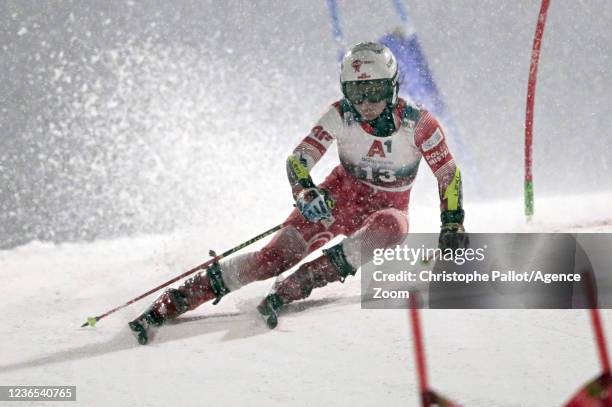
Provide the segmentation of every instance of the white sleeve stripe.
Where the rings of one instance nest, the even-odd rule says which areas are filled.
[[[453,173],[456,167],[456,164],[454,159],[452,159],[437,170],[434,174],[436,178],[439,178],[445,175]]]
[[[303,153],[311,157],[314,161],[318,161],[322,156],[320,152],[317,149],[310,145],[306,143],[301,143],[296,147],[295,152]]]
[[[435,119],[429,112],[425,111],[424,111],[419,120],[416,127],[415,132],[415,136],[417,135],[431,124]]]

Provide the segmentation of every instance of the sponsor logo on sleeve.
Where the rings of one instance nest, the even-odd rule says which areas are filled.
[[[425,157],[426,161],[431,165],[434,165],[442,162],[447,159],[448,155],[449,157],[449,152],[447,148],[442,149],[444,150],[439,151],[435,151],[429,154],[426,154]]]
[[[309,136],[321,142],[329,142],[333,141],[333,138],[322,126],[318,125],[313,128],[310,133]]]
[[[423,151],[428,151],[432,149],[438,145],[443,139],[443,137],[440,129],[438,127],[433,134],[433,135],[423,142],[422,147]]]

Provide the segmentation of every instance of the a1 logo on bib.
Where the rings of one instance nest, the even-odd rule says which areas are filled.
[[[375,140],[372,144],[367,154],[367,157],[371,157],[378,156],[382,158],[386,158],[385,150],[383,146],[383,144],[380,140]],[[392,143],[391,145],[391,140],[387,140],[384,144],[387,148],[387,152],[391,154],[391,149]]]

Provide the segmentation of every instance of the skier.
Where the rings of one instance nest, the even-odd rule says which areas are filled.
[[[456,246],[462,237],[464,216],[460,173],[446,143],[443,131],[435,118],[428,111],[408,103],[398,96],[399,86],[397,61],[389,49],[377,43],[368,42],[355,45],[343,58],[340,77],[344,98],[332,105],[287,159],[287,172],[296,207],[284,223],[285,227],[261,250],[226,259],[189,279],[178,288],[167,290],[141,315],[128,325],[142,345],[148,342],[150,326],[158,326],[213,299],[217,302],[224,296],[251,282],[278,276],[339,234],[347,237],[341,242],[323,251],[323,255],[301,266],[287,278],[281,281],[257,308],[270,328],[276,327],[278,311],[287,303],[308,297],[313,289],[354,275],[360,265],[371,260],[373,248],[390,247],[401,242],[408,230],[408,207],[410,191],[422,156],[437,178],[441,205],[441,221],[440,244],[446,247]],[[340,163],[318,187],[308,174],[335,140],[338,144]]]

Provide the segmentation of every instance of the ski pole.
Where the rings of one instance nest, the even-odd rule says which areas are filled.
[[[214,263],[250,245],[258,241],[283,228],[285,224],[280,224],[234,247],[219,255],[217,255],[211,250],[210,255],[214,257],[201,264],[148,291],[129,301],[124,304],[110,310],[105,313],[95,317],[88,317],[86,322],[81,325],[81,327],[90,326],[95,326],[96,323],[107,316],[127,306],[132,304],[149,295],[197,271],[205,269]]]

